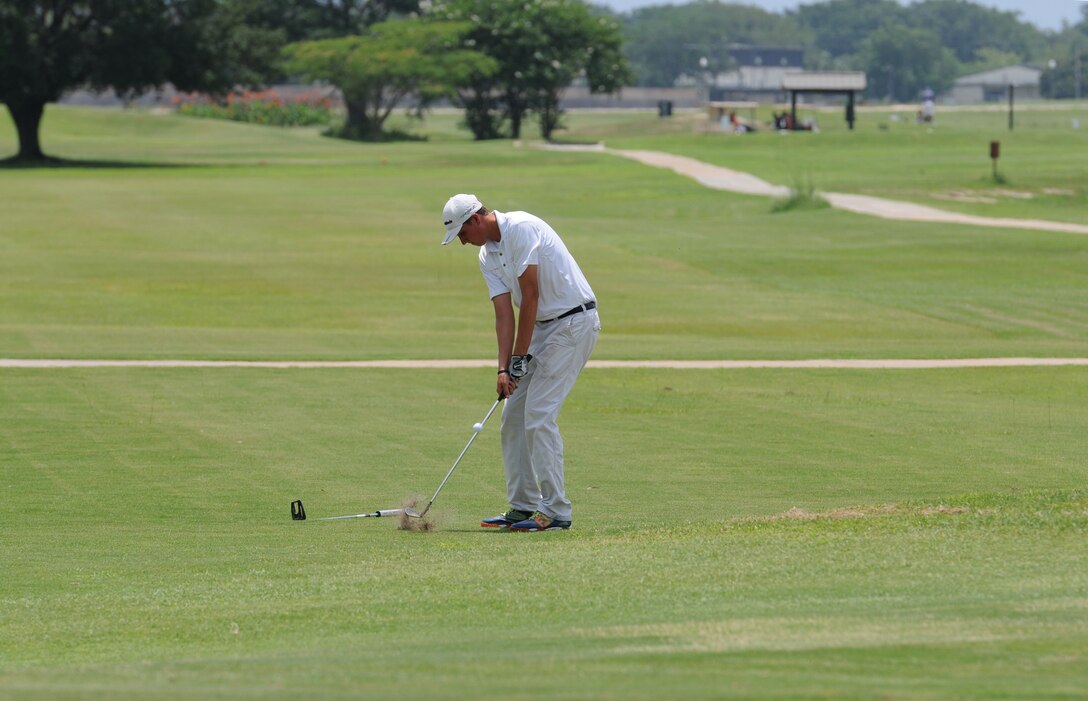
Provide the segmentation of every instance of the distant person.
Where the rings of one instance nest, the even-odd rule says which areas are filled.
[[[935,113],[934,92],[927,86],[922,93],[922,107],[919,114],[920,122],[928,124],[933,122]]]
[[[754,127],[743,122],[738,116],[734,110],[730,110],[728,116],[730,127],[734,133],[746,133],[755,131]]]
[[[542,219],[523,211],[506,212],[490,211],[472,194],[459,194],[450,198],[444,207],[445,245],[456,239],[480,248],[478,259],[494,307],[498,354],[496,391],[507,399],[502,414],[501,438],[509,511],[482,521],[480,526],[523,531],[566,530],[572,526],[572,506],[565,493],[563,441],[556,421],[562,407],[595,346],[600,329],[596,298],[587,280],[557,233]],[[519,307],[516,323],[513,307]]]

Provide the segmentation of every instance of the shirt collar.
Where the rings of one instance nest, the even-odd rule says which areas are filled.
[[[498,211],[492,211],[495,215],[497,224],[500,230],[501,242],[488,241],[483,245],[490,251],[498,251],[506,240],[506,236],[508,223],[508,219],[506,215]]]

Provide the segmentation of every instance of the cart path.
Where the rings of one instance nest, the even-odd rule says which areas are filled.
[[[894,220],[959,224],[1003,228],[1027,229],[1079,234],[1088,234],[1088,225],[1043,220],[985,217],[952,212],[914,203],[861,195],[827,192],[819,192],[832,207],[855,213]],[[742,194],[775,197],[789,196],[789,187],[771,184],[753,175],[682,156],[656,151],[608,149],[602,146],[564,146],[548,145],[544,147],[556,150],[580,150],[607,153],[635,160],[646,165],[668,169],[690,178],[709,188]]]
[[[1088,366],[1088,358],[998,358],[919,359],[838,359],[762,360],[591,360],[586,367],[605,369],[761,369],[922,369],[1059,366]],[[291,361],[200,360],[44,359],[0,359],[0,369],[141,368],[248,368],[273,369],[438,369],[492,368],[494,359]]]

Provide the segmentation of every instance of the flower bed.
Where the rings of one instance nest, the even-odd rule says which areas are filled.
[[[305,126],[330,124],[333,119],[333,100],[315,90],[284,98],[274,89],[231,93],[224,101],[217,101],[205,95],[194,93],[176,95],[170,100],[180,114],[197,117],[222,119],[275,126]]]

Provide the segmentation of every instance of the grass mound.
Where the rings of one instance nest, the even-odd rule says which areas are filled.
[[[806,177],[795,179],[790,189],[790,194],[785,197],[776,199],[772,205],[771,212],[778,213],[801,210],[815,210],[826,209],[830,207],[829,203],[818,193],[812,180]]]

